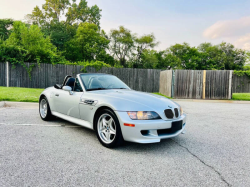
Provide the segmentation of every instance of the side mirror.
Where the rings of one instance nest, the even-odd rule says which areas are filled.
[[[72,89],[70,86],[63,86],[63,88],[62,89],[69,92],[70,96],[71,95],[73,94]]]

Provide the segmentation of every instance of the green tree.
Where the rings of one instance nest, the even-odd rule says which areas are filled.
[[[169,53],[178,58],[181,60],[181,65],[182,69],[196,69],[200,60],[199,53],[196,47],[190,47],[189,44],[185,43],[182,44],[176,44],[172,46],[168,49],[168,53]]]
[[[79,23],[83,22],[87,22],[94,23],[98,25],[101,17],[101,10],[97,5],[91,6],[93,7],[88,7],[87,2],[86,0],[81,0],[77,5],[76,0],[69,1],[71,0],[45,0],[45,4],[42,5],[42,9],[41,9],[37,6],[33,9],[32,13],[27,15],[26,18],[29,21],[35,24],[37,24],[41,26],[51,24],[52,21],[61,22],[60,17],[61,19],[64,15],[66,18],[66,23],[71,25],[76,22]]]
[[[127,65],[126,63],[127,61],[131,56],[133,50],[134,44],[134,36],[131,32],[131,31],[127,29],[122,26],[120,26],[119,29],[117,29],[111,30],[110,37],[110,47],[109,45],[110,52],[114,57],[114,58],[119,60],[121,65],[124,67],[128,66]]]
[[[136,37],[135,39],[136,55],[135,53],[136,58],[136,62],[139,63],[140,63],[142,59],[142,55],[144,52],[144,50],[146,54],[149,51],[145,51],[145,50],[152,49],[158,44],[155,40],[155,36],[152,34],[149,35],[145,35],[141,37]]]
[[[158,65],[159,70],[160,69],[167,69],[169,70],[174,69],[172,70],[177,69],[183,69],[182,65],[181,67],[182,63],[181,59],[177,57],[170,53],[167,53],[167,52],[163,54],[163,58],[159,67]]]
[[[64,15],[65,10],[70,6],[70,1],[68,0],[45,0],[45,4],[42,5],[42,9],[41,9],[37,6],[33,9],[32,14],[28,14],[26,18],[32,22],[32,23],[40,25],[43,25],[52,21],[56,21],[59,22],[62,15]]]
[[[76,0],[45,0],[45,4],[43,4],[41,10],[37,5],[34,9],[32,13],[27,15],[26,18],[30,24],[35,24],[40,26],[43,33],[51,38],[51,41],[61,52],[62,50],[68,57],[73,55],[65,53],[66,51],[65,47],[71,39],[73,39],[76,33],[79,24],[84,22],[95,23],[99,27],[101,15],[101,9],[96,5],[89,7],[86,0],[80,0],[79,3],[76,3]],[[62,20],[63,17],[66,20]]]
[[[80,24],[77,30],[75,37],[66,44],[66,50],[67,52],[65,53],[66,59],[73,61],[84,61],[99,60],[99,57],[103,57],[106,53],[106,48],[108,47],[109,41],[105,36],[105,32],[103,30],[99,32],[98,26],[94,24],[85,22]]]
[[[156,53],[158,52],[154,50],[149,50],[145,49],[141,55],[141,58],[143,59],[141,59],[143,63],[141,64],[142,68],[149,69],[156,69],[156,68],[158,64],[158,59]]]
[[[221,44],[217,45],[213,45],[210,43],[203,43],[199,45],[198,49],[200,53],[201,60],[198,66],[198,69],[211,69],[226,70],[242,70],[247,59],[247,55],[245,51],[240,49],[235,49],[235,48],[232,44],[223,42]]]
[[[13,24],[13,20],[11,19],[0,19],[0,39],[5,40],[8,38],[11,32],[10,28],[11,28]]]
[[[245,64],[247,57],[246,52],[243,50],[239,49],[235,49],[235,48],[232,44],[224,42],[218,45],[218,46],[221,52],[220,57],[221,55],[221,62],[224,66],[223,69],[228,70],[242,70]]]
[[[217,45],[213,45],[210,43],[203,43],[198,46],[198,50],[200,53],[200,61],[198,65],[197,69],[204,70],[210,70],[223,69],[224,66],[222,62],[221,61],[221,51]]]
[[[57,50],[64,51],[65,49],[65,44],[75,36],[78,26],[77,24],[70,25],[64,23],[66,22],[62,21],[60,22],[53,22],[47,27],[46,28],[44,27],[41,28],[43,33],[46,35],[44,36],[49,36],[53,45],[54,45],[59,49]]]
[[[59,61],[62,60],[62,59],[58,53],[56,47],[53,45],[48,37],[45,38],[43,33],[42,33],[40,28],[36,25],[34,25],[28,26],[23,23],[20,21],[16,21],[13,25],[13,29],[9,38],[5,41],[3,45],[5,46],[5,51],[3,55],[9,59],[5,59],[10,61],[13,63],[29,62],[33,62],[54,63]]]
[[[78,5],[75,1],[73,1],[66,14],[66,22],[70,24],[76,23],[86,22],[92,23],[96,24],[100,29],[101,10],[102,11],[97,5],[91,6],[93,7],[88,7],[88,4],[86,0],[81,0]]]

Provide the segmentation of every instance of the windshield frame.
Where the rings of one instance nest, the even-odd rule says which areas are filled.
[[[126,89],[131,90],[131,88],[129,86],[116,76],[114,75],[102,73],[80,73],[82,74],[78,74],[78,76],[80,79],[81,84],[83,87],[85,92],[97,91],[104,90],[111,90],[120,89],[118,90],[122,89]],[[82,78],[82,76],[86,76],[87,75],[96,75],[111,76],[116,77],[118,79],[124,84],[128,87],[126,88],[111,88],[95,89],[91,89],[93,90],[87,89],[87,87],[84,82]]]

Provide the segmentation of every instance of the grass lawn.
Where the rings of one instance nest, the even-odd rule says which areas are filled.
[[[232,100],[241,100],[250,101],[250,93],[233,93]],[[155,94],[163,96],[168,98],[171,99],[171,97],[168,97],[162,94],[158,93],[153,93]]]
[[[160,93],[153,93],[164,97],[171,99],[171,97],[166,96]]]
[[[232,100],[243,100],[250,101],[250,93],[233,93]]]
[[[10,88],[4,87],[0,87],[0,101],[8,101],[27,102],[37,102],[39,101],[39,97],[41,93],[44,89],[23,88],[13,87],[8,87]],[[250,93],[234,93],[233,96],[232,100],[243,100],[250,101]],[[159,93],[153,93],[155,94],[163,96],[167,98],[172,98]]]
[[[0,101],[9,101],[26,102],[37,102],[39,101],[39,97],[41,93],[44,89],[40,89],[26,88],[8,87],[0,87]]]

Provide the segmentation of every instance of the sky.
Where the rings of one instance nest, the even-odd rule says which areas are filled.
[[[250,5],[250,0],[178,0],[88,0],[88,4],[91,6],[96,4],[102,9],[101,28],[108,33],[112,29],[116,29],[122,25],[140,36],[153,33],[159,43],[157,47],[158,50],[164,50],[170,46],[179,43],[187,42],[192,46],[197,46],[201,43],[206,42],[210,42],[213,44],[218,44],[222,42],[229,42],[235,45],[235,47],[250,50],[250,13],[249,9]],[[0,19],[5,18],[12,18],[16,20],[23,20],[25,15],[32,12],[33,8],[37,5],[41,7],[45,0],[0,0]]]

